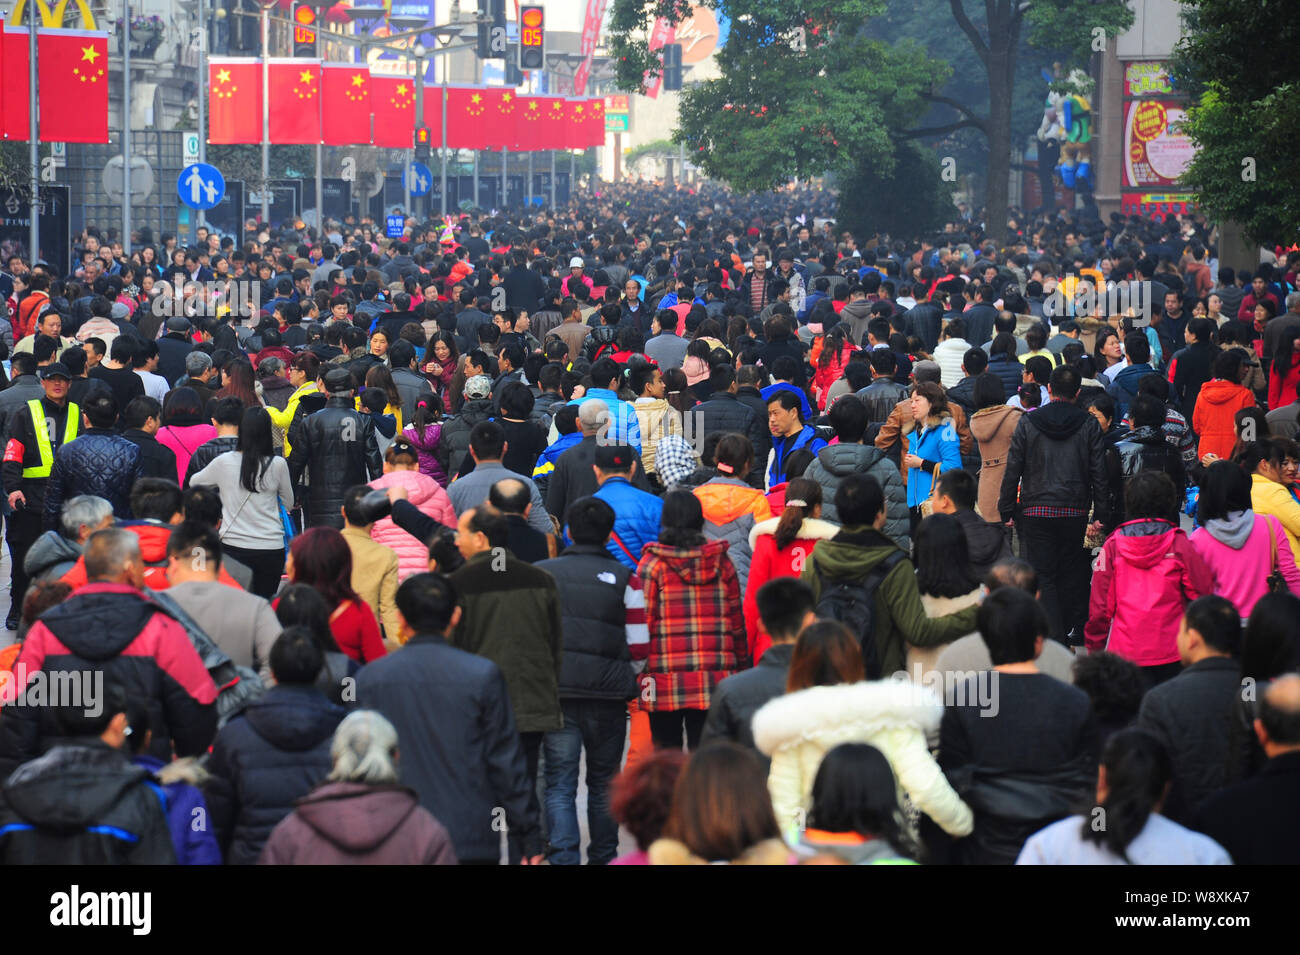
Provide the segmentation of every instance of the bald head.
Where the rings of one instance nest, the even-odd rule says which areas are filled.
[[[84,552],[85,571],[89,582],[125,583],[139,586],[143,583],[141,554],[139,544],[139,537],[127,530],[113,527],[97,531],[88,538]]]
[[[511,477],[497,482],[491,487],[488,500],[491,506],[495,508],[503,514],[525,516],[531,503],[531,493],[529,487],[522,481]]]
[[[579,406],[579,422],[584,434],[595,434],[609,421],[609,411],[602,400],[589,400]]]
[[[1260,697],[1259,715],[1255,722],[1256,733],[1269,759],[1284,753],[1300,751],[1300,674],[1285,674],[1272,681]]]

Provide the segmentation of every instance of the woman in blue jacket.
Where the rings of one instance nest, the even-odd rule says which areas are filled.
[[[949,411],[946,396],[941,386],[933,382],[924,382],[915,386],[911,400],[911,411],[915,424],[908,436],[908,452],[902,462],[907,471],[907,498],[913,535],[921,518],[920,505],[929,497],[936,467],[942,472],[961,467],[959,438]]]

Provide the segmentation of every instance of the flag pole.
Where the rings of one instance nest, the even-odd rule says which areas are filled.
[[[31,265],[33,269],[39,259],[40,241],[39,215],[40,211],[40,178],[37,67],[37,0],[28,0],[29,40],[29,156],[31,165],[29,242],[31,249]]]
[[[317,241],[323,244],[325,233],[323,202],[323,147],[321,141],[323,130],[323,97],[318,83],[317,97],[318,125],[318,137],[315,146],[315,178],[314,182],[316,215]],[[324,39],[324,12],[323,8],[315,29],[317,65],[318,71],[323,61]]]
[[[269,51],[269,5],[263,0],[261,10],[262,87],[261,92],[262,120],[262,144],[261,167],[262,184],[261,193],[261,218],[263,227],[269,227],[269,65],[268,61]]]
[[[131,0],[124,0],[124,21],[122,42],[123,56],[123,121],[122,144],[123,172],[122,242],[124,254],[129,256],[131,252],[131,206],[132,196],[130,167],[131,163],[130,111],[131,107],[131,70],[130,47]]]
[[[503,145],[501,153],[502,162],[501,175],[501,208],[504,209],[508,207],[508,181],[507,177],[508,163],[508,148]]]
[[[207,119],[206,101],[208,85],[209,25],[207,0],[199,0],[200,40],[200,55],[198,101],[199,162],[206,163]],[[198,210],[195,222],[195,235],[197,239],[197,227],[207,224],[204,210]],[[238,213],[242,221],[242,208]]]
[[[441,134],[442,142],[440,151],[441,163],[441,215],[445,217],[448,211],[448,186],[447,181],[448,147],[447,104],[447,74],[449,67],[449,61],[444,58],[441,82]]]
[[[549,150],[550,156],[550,207],[553,213],[556,206],[556,174],[555,149]]]

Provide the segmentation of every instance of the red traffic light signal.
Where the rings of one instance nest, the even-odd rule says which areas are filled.
[[[544,8],[539,5],[526,5],[519,8],[520,36],[518,51],[518,68],[523,71],[545,69],[545,19]]]
[[[425,126],[417,126],[415,130],[415,143],[417,146],[422,145],[428,146],[431,141],[429,128]]]

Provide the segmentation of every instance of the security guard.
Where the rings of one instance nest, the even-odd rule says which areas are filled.
[[[11,560],[11,606],[6,622],[6,630],[16,630],[28,582],[22,563],[26,552],[41,534],[45,491],[53,466],[55,453],[59,447],[77,437],[82,422],[80,408],[67,400],[71,374],[64,364],[57,362],[39,370],[46,397],[31,400],[13,412],[8,423],[7,442],[1,468],[9,512],[6,531]]]

